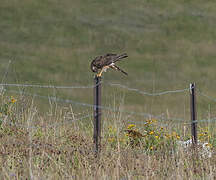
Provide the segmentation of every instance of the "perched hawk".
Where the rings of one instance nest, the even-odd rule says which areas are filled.
[[[109,68],[113,68],[111,69],[117,70],[125,74],[125,75],[129,75],[128,74],[117,66],[114,64],[118,61],[124,58],[128,57],[129,56],[125,53],[124,53],[120,55],[108,53],[109,54],[107,54],[103,56],[97,56],[91,63],[91,70],[94,72],[96,72],[98,77],[101,77],[103,72],[107,72],[105,71]]]

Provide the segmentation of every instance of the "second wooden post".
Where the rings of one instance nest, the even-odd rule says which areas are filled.
[[[193,145],[197,145],[198,140],[197,137],[197,121],[196,106],[196,98],[195,87],[195,83],[191,83],[190,86],[190,91],[191,107],[191,127],[192,141]]]

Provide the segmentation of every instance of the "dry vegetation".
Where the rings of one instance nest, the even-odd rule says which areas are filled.
[[[92,104],[92,89],[71,89],[46,89],[5,87],[5,94],[1,94],[0,107],[0,179],[116,179],[120,180],[139,179],[216,179],[216,157],[215,153],[216,143],[215,121],[199,123],[199,140],[207,143],[212,153],[212,157],[203,156],[200,147],[196,153],[190,148],[186,150],[178,147],[178,140],[184,141],[190,139],[190,124],[184,124],[190,121],[189,92],[185,92],[181,94],[168,94],[164,96],[154,97],[142,96],[138,93],[107,85],[109,82],[118,83],[152,93],[167,90],[172,90],[188,88],[190,82],[196,82],[198,91],[204,92],[210,96],[215,97],[215,56],[216,27],[215,20],[216,4],[214,0],[166,0],[118,0],[112,1],[106,0],[94,1],[66,0],[62,1],[56,0],[1,0],[0,7],[0,77],[1,83],[14,83],[79,86],[92,85],[93,76],[89,69],[90,62],[95,56],[109,52],[121,53],[126,51],[130,57],[125,62],[119,65],[129,73],[128,77],[121,76],[118,72],[109,72],[103,77],[102,104],[109,107],[129,111],[150,113],[156,115],[162,114],[171,121],[165,121],[134,116],[123,113],[103,111],[102,146],[100,156],[96,158],[93,150],[92,135],[92,109],[85,107],[58,103],[37,98],[41,95],[46,97],[51,96]],[[198,94],[197,101],[198,120],[215,118],[216,107],[215,102]],[[18,96],[14,91],[23,92],[40,95],[33,98],[22,95]],[[184,123],[175,123],[173,117],[184,119]]]
[[[176,141],[190,138],[190,134],[186,132],[185,136],[181,131],[176,132],[174,128],[170,128],[173,122],[170,122],[169,126],[163,126],[155,119],[143,119],[143,124],[139,126],[133,124],[129,124],[124,120],[127,116],[117,113],[114,117],[111,113],[104,112],[104,116],[110,121],[104,121],[103,126],[102,145],[99,157],[95,157],[94,147],[92,139],[92,118],[84,119],[72,122],[73,120],[83,116],[73,111],[72,106],[59,106],[51,102],[49,111],[41,116],[31,98],[24,97],[10,98],[5,95],[1,97],[1,114],[0,118],[1,122],[0,131],[0,157],[1,169],[0,178],[5,179],[103,179],[186,179],[195,179],[199,178],[212,179],[216,178],[216,155],[214,154],[215,146],[215,139],[211,132],[206,129],[200,129],[199,137],[203,142],[208,142],[212,153],[212,157],[202,156],[199,146],[196,153],[191,147],[185,150],[177,145]],[[25,107],[20,106],[25,103]],[[180,125],[177,129],[182,129]]]

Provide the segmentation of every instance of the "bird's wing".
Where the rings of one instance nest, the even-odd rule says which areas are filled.
[[[120,55],[108,53],[109,54],[107,54],[104,56],[102,57],[105,59],[107,59],[103,62],[107,65],[111,65],[109,64],[114,63],[124,58],[128,57],[129,56],[125,53],[124,53]]]
[[[117,54],[107,53],[108,54],[104,55],[102,59],[103,59],[104,66],[105,65],[109,65],[114,62],[118,55]]]
[[[120,55],[117,55],[114,61],[114,63],[124,58],[127,58],[129,56],[125,53],[124,53]]]
[[[98,56],[92,61],[92,65],[96,66],[96,67],[101,69],[102,67],[112,65],[110,64],[114,63],[119,60],[123,58],[124,58],[128,57],[126,53],[119,55],[111,53],[107,53],[106,55],[102,56]]]

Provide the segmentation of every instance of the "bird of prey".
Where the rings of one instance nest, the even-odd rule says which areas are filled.
[[[128,57],[129,56],[125,53],[124,53],[120,55],[110,53],[106,53],[108,54],[101,56],[97,56],[91,63],[91,70],[96,73],[97,73],[97,77],[101,77],[103,72],[107,72],[105,71],[109,68],[113,68],[111,69],[117,70],[125,74],[125,75],[129,75],[127,73],[118,67],[115,63],[118,61],[119,61],[124,58]]]

